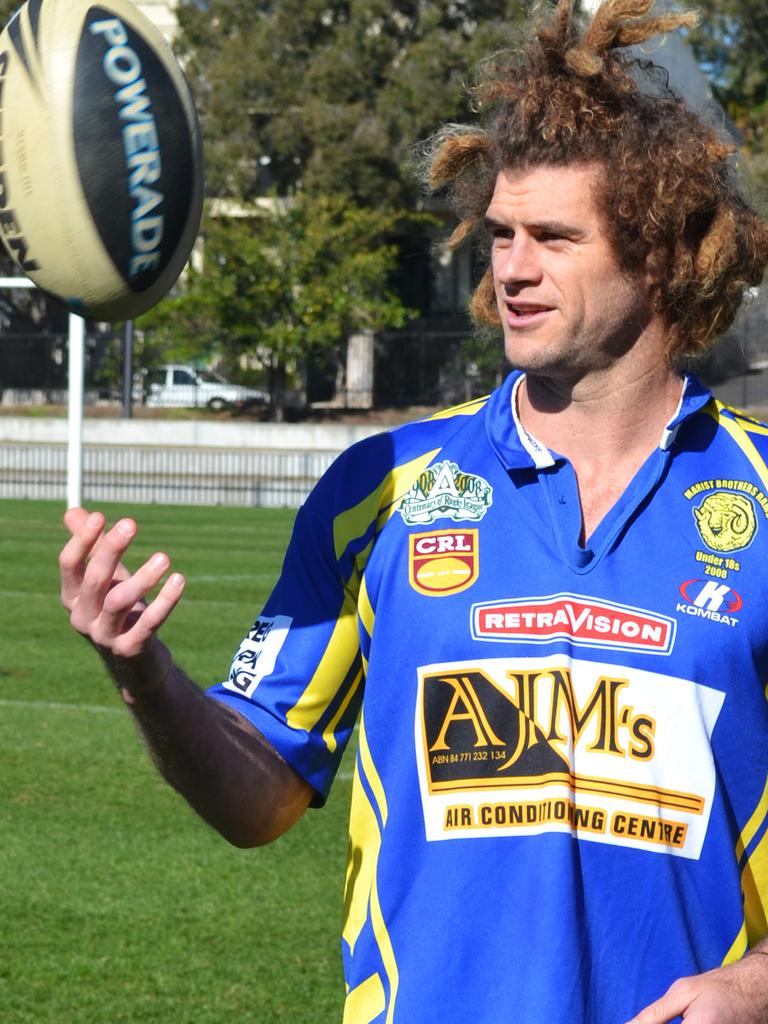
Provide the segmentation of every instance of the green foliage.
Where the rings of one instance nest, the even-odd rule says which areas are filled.
[[[92,649],[72,632],[58,598],[56,555],[65,535],[57,502],[0,501],[0,592],[5,603],[0,646],[0,715],[2,835],[0,872],[7,881],[0,890],[0,1005],[3,1024],[241,1024],[246,1021],[304,1024],[340,1020],[343,995],[339,940],[351,765],[345,764],[326,808],[308,813],[288,835],[263,850],[235,850],[202,823],[160,779]],[[111,521],[129,510],[141,527],[131,566],[157,549],[167,550],[188,579],[186,595],[163,632],[186,670],[204,686],[222,678],[235,647],[257,613],[276,576],[294,512],[279,510],[141,506],[106,510]]]
[[[0,26],[4,27],[12,15],[16,11],[23,5],[19,0],[0,0]]]
[[[254,209],[252,217],[208,218],[204,235],[205,267],[203,273],[192,271],[181,294],[164,302],[138,322],[155,344],[173,356],[190,357],[226,353],[232,362],[244,354],[258,361],[268,371],[276,404],[286,368],[313,353],[336,347],[352,332],[404,325],[410,313],[386,285],[396,263],[396,246],[383,241],[397,230],[397,219],[388,213],[351,205],[340,197],[310,197],[302,193],[289,201],[271,200]]]
[[[709,74],[716,94],[744,138],[744,160],[756,181],[768,190],[768,0],[703,0],[696,5],[702,12],[702,23],[691,36],[691,42],[698,60]]]
[[[471,119],[465,86],[478,59],[505,44],[508,21],[523,17],[523,7],[500,0],[299,0],[183,0],[178,10],[180,34],[177,44],[200,109],[206,142],[208,186],[213,195],[249,198],[262,193],[268,181],[283,195],[300,188],[316,194],[345,192],[359,203],[397,208],[412,205],[415,193],[409,149],[446,120]]]
[[[523,17],[523,7],[496,0],[180,0],[175,50],[183,61],[200,112],[205,143],[208,196],[240,204],[246,211],[267,194],[292,200],[255,218],[208,224],[205,241],[205,276],[190,276],[185,292],[142,323],[154,329],[149,341],[184,359],[217,351],[231,366],[245,353],[267,368],[273,398],[280,395],[287,368],[340,346],[351,332],[403,326],[409,315],[387,286],[397,262],[396,239],[402,237],[406,212],[419,208],[412,149],[446,120],[472,120],[466,87],[480,58],[506,44],[509,24]],[[411,216],[407,230],[420,230]]]

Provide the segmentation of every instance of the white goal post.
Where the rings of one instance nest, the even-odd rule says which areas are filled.
[[[67,483],[66,499],[68,508],[79,506],[82,501],[82,473],[84,378],[84,355],[85,321],[75,314],[70,313],[68,325],[68,406]],[[30,279],[23,277],[0,277],[0,288],[33,288],[37,287]]]

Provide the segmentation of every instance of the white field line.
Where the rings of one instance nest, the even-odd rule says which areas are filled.
[[[251,573],[212,575],[184,574],[189,582],[212,582],[229,581],[254,580],[258,574],[255,572]]]
[[[0,699],[0,707],[16,707],[29,709],[62,710],[67,710],[83,712],[115,714],[123,714],[123,708],[97,705],[74,704],[59,702],[7,699]]]
[[[14,707],[28,709],[41,709],[59,711],[76,711],[90,713],[102,713],[120,715],[125,715],[126,711],[122,708],[96,705],[71,704],[56,702],[7,699],[0,699],[0,707]],[[338,772],[335,779],[346,782],[352,781],[353,772]]]

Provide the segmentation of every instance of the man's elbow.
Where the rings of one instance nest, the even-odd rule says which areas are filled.
[[[238,815],[231,815],[223,819],[217,816],[215,820],[205,814],[208,821],[230,845],[243,849],[250,849],[270,844],[291,829],[309,806],[314,790],[301,780],[280,802],[270,807],[258,806],[250,814],[242,810]]]

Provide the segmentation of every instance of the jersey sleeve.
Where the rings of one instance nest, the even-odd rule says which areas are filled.
[[[207,692],[245,715],[278,752],[317,791],[317,803],[324,802],[355,723],[363,695],[366,656],[371,637],[365,624],[366,601],[364,577],[366,562],[380,534],[415,480],[440,450],[444,437],[479,406],[471,402],[452,417],[445,415],[370,437],[344,452],[320,480],[298,514],[277,585],[235,655],[228,678]]]
[[[235,654],[227,679],[207,693],[245,715],[288,763],[316,790],[318,804],[324,801],[353,728],[362,692],[362,667],[357,620],[357,575],[338,560],[334,544],[333,508],[329,506],[329,483],[322,480],[299,512],[276,587]]]

